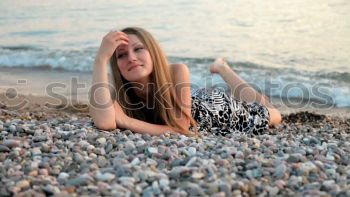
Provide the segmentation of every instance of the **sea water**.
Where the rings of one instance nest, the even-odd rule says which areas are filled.
[[[0,5],[0,67],[21,67],[37,69],[53,69],[60,71],[92,72],[92,66],[95,55],[103,36],[111,30],[117,30],[129,26],[140,26],[151,32],[160,43],[171,62],[185,63],[190,67],[192,84],[197,87],[220,86],[225,82],[217,75],[210,75],[208,67],[216,57],[225,57],[238,74],[257,89],[269,96],[284,98],[301,98],[305,100],[317,100],[321,103],[350,107],[350,1],[346,0],[225,0],[183,0],[163,1],[159,0],[103,1],[81,0],[39,0],[33,1],[11,0],[1,0]]]

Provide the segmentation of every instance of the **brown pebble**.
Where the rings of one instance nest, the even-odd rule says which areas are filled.
[[[34,177],[38,175],[38,171],[36,170],[31,171],[28,175],[29,176],[34,176]]]
[[[256,189],[254,185],[250,183],[248,184],[249,192],[248,190],[249,196],[254,197],[256,196]]]
[[[224,192],[221,192],[211,195],[211,197],[226,197],[226,194]]]
[[[232,196],[234,197],[237,196],[241,196],[241,191],[239,190],[235,190],[232,192]]]
[[[22,189],[22,190],[30,187],[30,182],[26,180],[22,180],[16,183],[16,187],[18,187]]]
[[[40,175],[48,176],[48,174],[49,174],[47,169],[40,169],[39,172]]]
[[[243,191],[241,192],[248,192],[249,190],[249,185],[247,184],[243,184],[245,185],[242,185],[240,189]]]
[[[75,186],[69,186],[65,188],[66,191],[71,194],[75,192],[76,188]]]

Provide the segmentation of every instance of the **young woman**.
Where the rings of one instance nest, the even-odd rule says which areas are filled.
[[[135,27],[130,27],[122,30],[109,32],[103,39],[95,59],[93,73],[92,90],[90,96],[90,112],[96,127],[105,130],[112,130],[118,128],[128,129],[135,132],[159,135],[168,131],[181,134],[191,135],[204,130],[218,134],[224,134],[236,131],[256,133],[261,133],[270,126],[277,125],[281,122],[281,113],[271,105],[266,97],[257,92],[235,73],[222,58],[217,59],[210,67],[210,72],[220,74],[232,91],[232,96],[228,96],[223,92],[216,90],[201,89],[190,91],[190,75],[188,67],[183,64],[169,64],[159,45],[150,33],[141,28]],[[108,61],[110,62],[113,79],[113,88],[110,88],[107,70]]]

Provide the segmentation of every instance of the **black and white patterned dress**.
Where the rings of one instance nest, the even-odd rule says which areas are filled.
[[[192,117],[197,121],[199,128],[199,132],[205,131],[213,133],[217,135],[225,135],[234,132],[242,132],[256,134],[260,134],[264,132],[264,130],[268,129],[269,115],[267,108],[256,103],[248,103],[244,101],[236,100],[232,96],[228,96],[225,92],[219,89],[206,89],[202,89],[192,90],[191,94],[192,100]]]

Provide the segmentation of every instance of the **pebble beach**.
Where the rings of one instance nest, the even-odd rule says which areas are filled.
[[[129,130],[102,131],[94,127],[86,105],[78,105],[58,109],[48,108],[38,104],[19,110],[10,109],[4,101],[0,106],[0,196],[140,196],[144,197],[159,196],[181,197],[190,196],[211,196],[215,197],[232,196],[350,196],[350,119],[302,111],[295,113],[283,114],[283,123],[275,128],[271,128],[263,135],[252,135],[241,133],[233,133],[227,136],[218,136],[208,133],[201,133],[195,137],[191,137],[166,133],[160,136],[153,136],[135,133]]]

